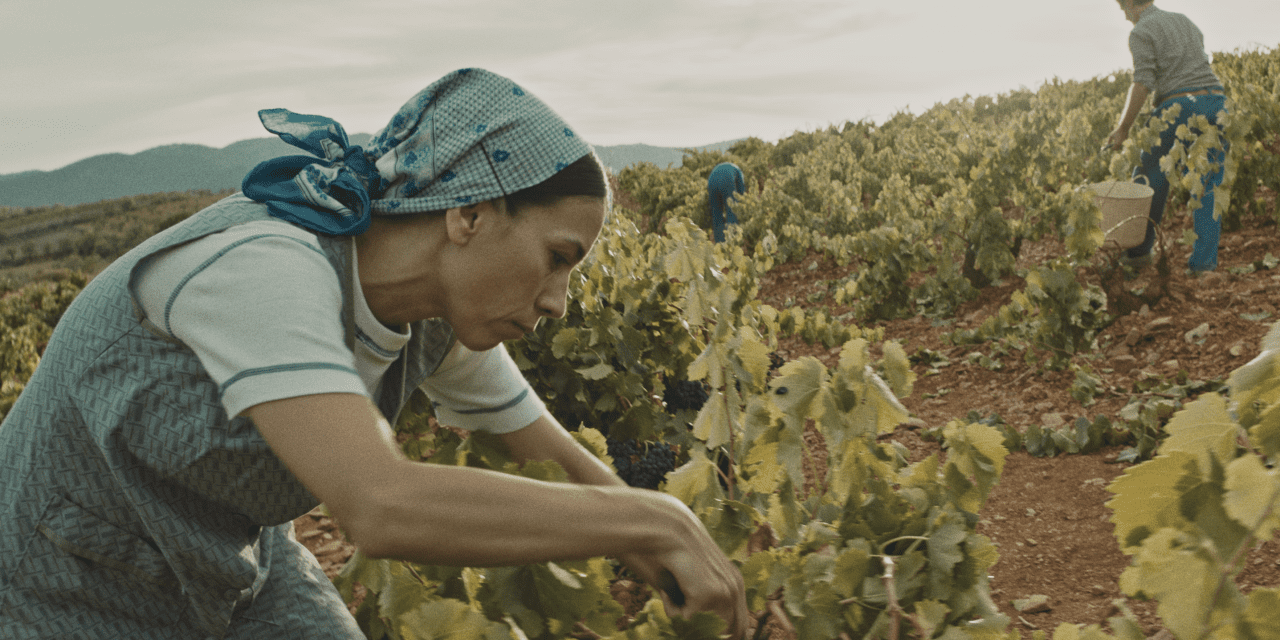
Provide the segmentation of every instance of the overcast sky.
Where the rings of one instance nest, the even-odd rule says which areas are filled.
[[[897,111],[921,112],[939,101],[1038,87],[1049,78],[1086,79],[1131,67],[1126,36],[1130,26],[1113,0],[546,0],[0,0],[0,175],[31,169],[52,170],[101,152],[133,153],[163,144],[196,143],[217,147],[266,135],[255,115],[259,109],[278,107],[336,118],[350,133],[374,133],[413,94],[453,68],[483,67],[508,76],[546,101],[592,143],[690,147],[749,136],[775,141],[792,133],[865,118],[880,122]],[[1203,29],[1209,51],[1280,46],[1280,3],[1275,0],[1159,0],[1160,7],[1188,14]]]

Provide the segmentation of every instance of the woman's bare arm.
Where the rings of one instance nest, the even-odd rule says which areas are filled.
[[[386,421],[365,397],[352,394],[319,394],[258,404],[246,411],[273,450],[303,484],[331,510],[366,555],[453,566],[501,566],[605,556],[637,558],[651,579],[659,566],[673,572],[687,596],[685,607],[673,607],[677,615],[712,610],[726,619],[735,638],[745,630],[746,612],[741,575],[720,551],[694,514],[674,497],[659,492],[630,488],[611,478],[607,467],[579,447],[555,422],[540,420],[527,433],[506,437],[523,459],[557,459],[580,484],[548,483],[480,469],[418,463],[405,459],[380,423]]]

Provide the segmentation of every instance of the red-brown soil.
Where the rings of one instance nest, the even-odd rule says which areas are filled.
[[[1280,296],[1280,269],[1236,275],[1231,270],[1280,253],[1280,239],[1273,221],[1248,219],[1243,230],[1223,233],[1218,271],[1195,279],[1183,273],[1188,247],[1172,246],[1170,294],[1150,308],[1120,317],[1099,336],[1100,351],[1080,356],[1104,382],[1093,404],[1084,407],[1070,396],[1071,374],[1041,370],[1039,364],[1028,365],[1018,353],[999,358],[1004,366],[996,371],[967,360],[968,353],[985,351],[983,345],[954,347],[940,341],[942,333],[977,326],[1024,286],[1016,276],[985,289],[945,325],[918,317],[881,323],[888,339],[899,340],[910,354],[926,348],[942,354],[952,363],[932,370],[927,364],[917,365],[914,393],[903,401],[917,420],[893,434],[919,458],[938,450],[935,442],[920,437],[920,425],[934,429],[975,410],[984,415],[995,413],[1020,430],[1030,425],[1057,426],[1082,417],[1115,416],[1132,395],[1132,383],[1140,374],[1172,378],[1181,370],[1192,380],[1222,379],[1258,354],[1259,342],[1275,319]],[[1090,454],[1035,458],[1020,450],[1010,453],[1001,479],[981,513],[980,532],[998,542],[1001,558],[992,571],[993,597],[1026,639],[1035,628],[1050,632],[1062,623],[1106,625],[1118,599],[1135,612],[1149,636],[1161,630],[1155,603],[1123,598],[1117,580],[1128,562],[1113,537],[1105,487],[1130,465],[1116,462],[1119,447]],[[779,308],[788,299],[810,306],[831,280],[846,278],[855,267],[840,267],[816,255],[799,262],[778,266],[763,279],[760,299]],[[329,518],[316,514],[296,521],[298,534],[332,576],[352,554]],[[1273,541],[1253,551],[1239,580],[1243,588],[1280,585],[1280,546]],[[789,338],[778,349],[787,360],[811,354],[834,366],[840,352]],[[1015,610],[1011,601],[1037,595],[1047,596],[1049,609],[1035,614]],[[1055,249],[1047,244],[1023,251],[1021,267],[1037,264]],[[1150,284],[1155,269],[1150,268],[1124,286],[1133,291]],[[1201,339],[1185,340],[1186,334],[1207,322],[1209,332]],[[828,307],[828,315],[835,318],[850,309]],[[1185,215],[1176,215],[1172,222],[1190,224]]]

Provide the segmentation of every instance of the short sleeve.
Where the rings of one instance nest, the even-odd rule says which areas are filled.
[[[1153,91],[1157,90],[1157,51],[1153,37],[1145,31],[1135,27],[1129,34],[1129,47],[1133,60],[1133,82],[1144,85],[1148,90]]]
[[[145,314],[162,332],[191,347],[212,379],[217,383],[224,408],[231,417],[261,402],[320,393],[353,393],[369,395],[355,367],[355,357],[345,343],[341,317],[342,294],[337,275],[317,245],[307,240],[306,232],[278,223],[266,223],[255,228],[251,225],[210,236],[162,255],[139,276],[138,296]]]
[[[452,350],[435,373],[422,383],[421,388],[431,400],[438,420],[443,424],[467,429],[501,434],[516,431],[534,422],[546,411],[545,406],[522,375],[503,345],[481,352],[473,352],[457,342]]]

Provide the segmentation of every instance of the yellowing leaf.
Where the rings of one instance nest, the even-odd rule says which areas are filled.
[[[1198,637],[1203,622],[1209,614],[1212,596],[1216,592],[1217,574],[1212,565],[1192,549],[1184,547],[1179,541],[1180,531],[1165,527],[1156,532],[1144,541],[1134,560],[1136,570],[1128,585],[1159,601],[1158,613],[1167,628],[1180,638]],[[1229,602],[1230,598],[1222,598],[1220,602]]]
[[[908,411],[901,403],[898,398],[883,380],[868,369],[866,373],[866,383],[862,401],[859,408],[866,410],[860,414],[873,426],[875,433],[882,434],[892,433],[900,424],[909,419],[910,415]]]
[[[853,338],[848,341],[842,346],[840,355],[839,364],[840,369],[850,372],[862,372],[867,366],[868,362],[868,343],[865,339],[859,338]]]
[[[1280,638],[1280,590],[1273,588],[1258,588],[1249,594],[1246,609],[1243,616],[1253,632],[1253,637],[1260,638]]]
[[[574,370],[579,374],[588,380],[600,380],[614,373],[614,368],[609,364],[601,363],[588,368]]]
[[[735,350],[742,367],[751,378],[753,385],[757,387],[764,384],[768,375],[770,363],[769,355],[770,350],[753,336],[744,331],[740,335],[740,342]]]
[[[744,491],[767,495],[773,493],[786,477],[785,470],[777,461],[778,442],[772,442],[761,444],[756,444],[750,448],[745,465],[749,478],[741,485]]]
[[[913,384],[917,376],[911,369],[909,359],[901,344],[891,341],[882,344],[883,358],[883,364],[888,384],[898,398],[904,398],[911,395]]]
[[[1131,554],[1142,540],[1161,528],[1186,526],[1186,522],[1180,512],[1179,501],[1183,493],[1176,487],[1185,476],[1198,477],[1195,460],[1191,454],[1176,451],[1161,455],[1130,468],[1106,489],[1116,495],[1105,504],[1113,510],[1114,532],[1122,550]]]
[[[706,443],[707,448],[714,450],[729,442],[731,427],[729,417],[725,410],[725,398],[721,392],[715,391],[710,396],[698,414],[693,425],[693,435]]]
[[[1201,472],[1207,474],[1212,467],[1210,455],[1224,465],[1235,458],[1238,427],[1228,412],[1225,399],[1219,394],[1205,394],[1175,414],[1166,427],[1169,437],[1160,446],[1160,452],[1181,451],[1195,456],[1200,466]]]
[[[690,451],[690,460],[667,475],[663,491],[679,499],[687,505],[693,506],[705,502],[705,498],[711,493],[720,494],[720,486],[717,479],[717,468],[700,449],[695,448]]]
[[[779,371],[780,375],[771,382],[773,402],[785,413],[800,418],[814,417],[821,414],[828,375],[826,368],[815,358],[808,356],[786,363]]]
[[[1269,540],[1274,530],[1280,526],[1280,482],[1275,471],[1268,471],[1259,458],[1253,455],[1245,455],[1227,465],[1225,486],[1224,507],[1229,515],[1251,531],[1263,541]]]

